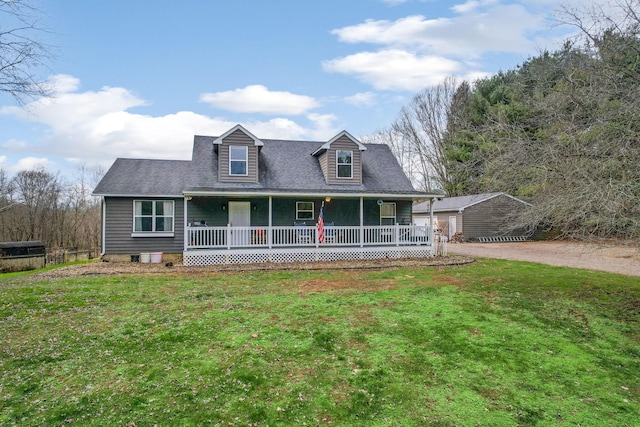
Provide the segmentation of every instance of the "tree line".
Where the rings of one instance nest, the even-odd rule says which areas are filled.
[[[99,200],[91,195],[91,191],[103,174],[101,170],[91,171],[83,167],[79,169],[76,179],[70,182],[42,168],[21,171],[11,176],[0,166],[0,241],[21,241],[40,240],[49,248],[65,248],[94,249],[100,247],[100,235],[101,217]],[[52,52],[53,47],[41,40],[49,34],[39,23],[43,14],[27,0],[0,0],[0,53],[0,94],[7,94],[22,106],[30,100],[53,95],[53,89],[40,75],[40,71],[46,70],[53,57]]]
[[[627,0],[618,4],[614,19],[601,9],[563,9],[558,18],[579,30],[579,35],[568,40],[557,51],[545,51],[514,68],[471,83],[450,78],[438,86],[421,91],[402,110],[392,125],[376,134],[372,139],[389,144],[417,188],[424,190],[443,189],[448,196],[503,191],[532,203],[532,208],[512,225],[516,227],[535,226],[550,230],[560,237],[640,239],[640,14],[640,0]]]
[[[84,167],[79,169],[76,180],[68,181],[42,168],[21,171],[12,176],[0,167],[0,242],[40,240],[47,248],[74,248],[92,250],[100,247],[101,223],[100,199],[91,195],[91,191],[102,175],[101,170],[91,171]]]

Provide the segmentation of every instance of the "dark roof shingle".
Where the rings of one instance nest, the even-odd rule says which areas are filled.
[[[410,195],[426,195],[415,190],[387,145],[379,144],[367,144],[362,156],[363,185],[331,185],[326,183],[318,159],[311,154],[324,143],[313,141],[302,141],[263,139],[264,146],[260,148],[259,163],[259,183],[227,183],[218,181],[218,158],[213,143],[215,137],[203,136],[195,136],[192,161],[170,160],[133,159],[118,158],[94,191],[97,195],[177,195],[191,191],[213,192],[230,191],[304,192],[361,193],[394,193]]]

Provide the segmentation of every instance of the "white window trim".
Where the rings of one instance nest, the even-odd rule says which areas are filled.
[[[353,179],[354,165],[354,154],[353,150],[343,150],[337,149],[336,152],[336,178],[339,179]],[[339,163],[339,152],[350,152],[351,163]],[[350,166],[350,176],[339,176],[339,168],[340,166],[344,166],[346,165]]]
[[[380,206],[380,225],[382,225],[382,221],[384,217],[384,219],[393,218],[393,224],[396,224],[397,212],[397,206],[396,202],[383,202]],[[394,207],[394,216],[383,216],[382,213],[382,207],[385,205],[393,205]]]
[[[248,166],[249,161],[248,156],[248,146],[236,145],[229,145],[229,176],[248,176]],[[245,165],[245,173],[243,174],[232,173],[232,169],[231,165],[232,161],[235,162],[239,162],[244,161]],[[232,159],[231,153],[232,149],[233,148],[243,148],[244,150],[244,160],[242,160]]]
[[[175,200],[157,199],[135,199],[132,205],[133,209],[132,224],[133,230],[130,237],[174,237],[175,233]],[[152,228],[155,228],[156,218],[155,210],[156,208],[156,202],[172,202],[171,228],[173,231],[135,231],[136,221],[136,202],[152,202]],[[168,215],[161,215],[164,217],[168,217]]]
[[[175,233],[173,232],[134,232],[130,235],[133,237],[174,237]]]
[[[315,203],[313,202],[303,201],[300,201],[296,202],[296,221],[313,221],[315,218]],[[311,210],[305,209],[303,210],[299,209],[299,205],[303,203],[310,203],[311,205]],[[299,215],[300,212],[311,212],[311,218],[300,218]]]

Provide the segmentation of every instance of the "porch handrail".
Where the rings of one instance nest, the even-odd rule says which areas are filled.
[[[247,227],[217,226],[187,226],[185,230],[185,249],[191,249],[224,248],[228,249],[235,248],[305,247],[334,246],[400,246],[433,244],[429,240],[430,230],[428,226],[394,224],[379,226],[347,226],[333,225],[325,228],[325,238],[323,242],[318,241],[318,230],[316,225],[298,226],[251,226]]]

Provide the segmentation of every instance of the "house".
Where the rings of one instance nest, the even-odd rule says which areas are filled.
[[[415,199],[431,199],[443,195],[416,192],[387,146],[380,144],[363,144],[344,130],[326,142],[296,141],[258,138],[242,126],[237,125],[219,137],[195,136],[191,160],[117,159],[95,189],[94,194],[102,197],[102,257],[110,261],[126,261],[145,253],[163,253],[163,260],[182,261],[186,266],[225,263],[284,262],[395,257],[427,257],[435,254],[432,230],[425,226],[412,225],[412,204]]]
[[[481,194],[446,198],[433,201],[428,200],[420,203],[414,204],[413,209],[414,223],[421,225],[430,225],[429,218],[432,211],[435,227],[451,240],[459,232],[466,241],[505,241],[524,240],[532,236],[532,230],[511,227],[510,224],[519,213],[532,205],[519,199],[502,192],[493,192]]]

